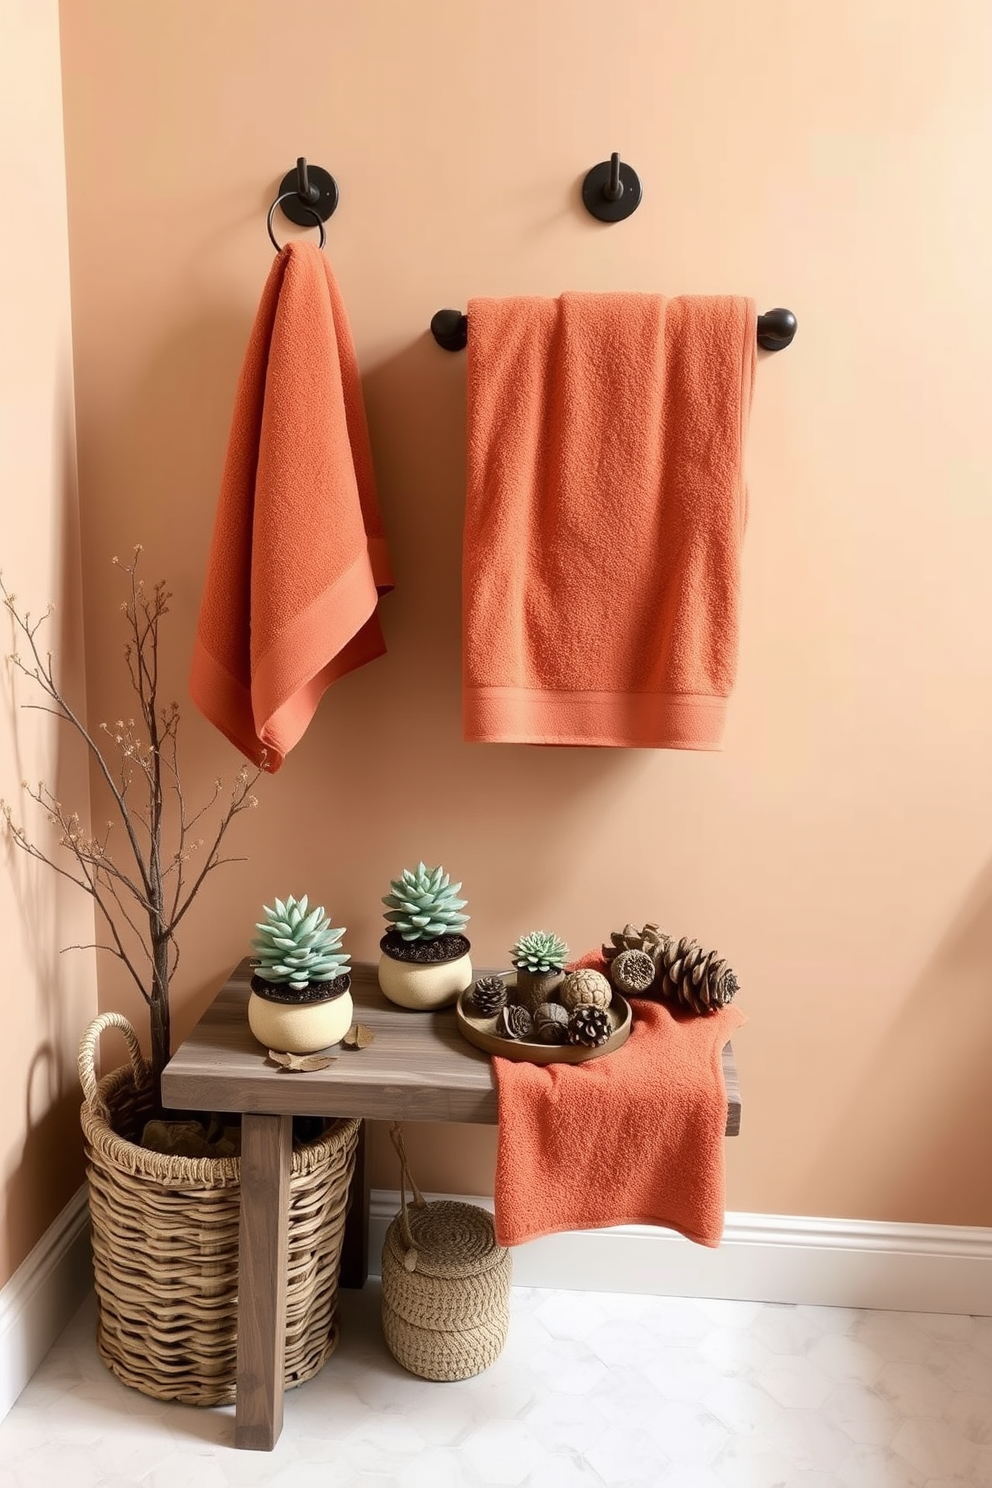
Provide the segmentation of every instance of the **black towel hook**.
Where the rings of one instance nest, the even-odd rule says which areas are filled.
[[[333,213],[338,205],[339,193],[335,179],[323,167],[310,165],[305,157],[298,157],[295,169],[287,172],[280,183],[279,191],[269,210],[267,223],[269,236],[277,252],[281,249],[272,229],[272,219],[276,207],[281,206],[283,214],[295,224],[306,227],[317,225],[320,230],[320,248],[324,247],[326,240],[323,224]]]
[[[796,316],[789,309],[777,308],[757,317],[757,344],[764,349],[771,351],[781,350],[791,344],[798,328]],[[442,348],[449,351],[457,351],[466,348],[468,337],[468,316],[455,309],[442,309],[433,316],[430,325],[431,334]]]
[[[618,153],[614,152],[608,161],[601,162],[589,170],[584,179],[582,187],[582,200],[589,213],[602,221],[611,222],[623,220],[635,211],[641,201],[641,183],[635,170],[621,161]]]

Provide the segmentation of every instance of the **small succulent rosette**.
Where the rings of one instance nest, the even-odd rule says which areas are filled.
[[[383,897],[388,928],[380,943],[379,984],[385,996],[399,1005],[427,1011],[447,1004],[472,985],[471,946],[462,929],[470,917],[463,912],[468,901],[458,897],[461,888],[440,865],[429,869],[422,860],[414,869],[405,869],[390,885],[390,893]]]
[[[251,943],[254,970],[247,1017],[254,1036],[268,1048],[287,1053],[310,1053],[337,1043],[351,1025],[353,1013],[349,971],[350,955],[341,948],[345,928],[333,928],[322,904],[310,910],[307,895],[298,900],[292,894],[284,900],[274,898],[272,907],[263,906],[264,919],[255,925],[258,933]]]
[[[551,931],[536,930],[521,936],[511,949],[511,959],[516,971],[515,1002],[525,1007],[533,1014],[540,1005],[548,1001],[564,979],[564,970],[569,952],[567,944]]]

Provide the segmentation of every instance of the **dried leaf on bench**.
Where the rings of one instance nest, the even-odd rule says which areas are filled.
[[[312,1072],[327,1068],[331,1063],[335,1062],[336,1056],[332,1056],[316,1054],[302,1055],[277,1051],[270,1049],[268,1053],[270,1059],[284,1070],[290,1072]]]
[[[375,1035],[373,1030],[365,1024],[357,1023],[350,1028],[341,1041],[343,1046],[350,1049],[363,1049],[367,1047],[374,1041]]]

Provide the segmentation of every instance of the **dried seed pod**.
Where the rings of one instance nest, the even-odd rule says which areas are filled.
[[[533,1021],[530,1011],[521,1005],[506,1005],[500,1012],[497,1020],[496,1031],[500,1036],[515,1040],[528,1039],[533,1031]]]
[[[590,1005],[608,1009],[612,999],[612,990],[608,979],[601,973],[592,968],[580,968],[567,974],[558,990],[558,997],[563,1006],[570,1011],[581,1005]]]
[[[657,967],[650,954],[642,949],[627,949],[618,953],[610,965],[610,976],[614,986],[625,996],[643,996],[649,992],[657,977]]]
[[[569,1014],[566,1008],[559,1003],[545,1002],[537,1008],[533,1018],[534,1034],[539,1042],[550,1045],[567,1043]]]

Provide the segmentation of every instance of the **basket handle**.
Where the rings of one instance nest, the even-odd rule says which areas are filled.
[[[392,1124],[390,1133],[393,1144],[400,1161],[400,1230],[407,1252],[404,1264],[407,1270],[414,1270],[418,1258],[409,1224],[407,1200],[407,1186],[412,1191],[414,1207],[425,1208],[425,1199],[410,1171],[405,1152],[401,1122],[397,1121]]]
[[[143,1084],[147,1073],[147,1065],[142,1055],[138,1039],[133,1027],[124,1015],[114,1012],[106,1012],[95,1017],[84,1032],[80,1044],[78,1056],[78,1072],[85,1100],[90,1114],[110,1120],[108,1108],[99,1095],[95,1067],[95,1051],[100,1034],[108,1028],[115,1027],[121,1030],[127,1041],[135,1085]]]

